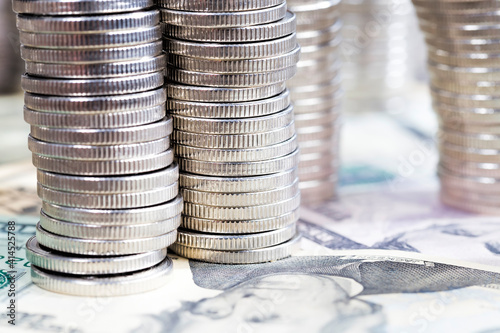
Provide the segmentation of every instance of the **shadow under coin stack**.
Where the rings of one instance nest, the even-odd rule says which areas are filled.
[[[299,166],[300,187],[303,204],[316,204],[336,196],[336,188],[338,177],[339,153],[340,103],[342,94],[340,72],[340,52],[339,52],[341,25],[338,0],[323,0],[319,1],[305,0],[288,0],[288,7],[297,17],[297,39],[301,49],[301,58],[298,64],[297,75],[287,83],[294,106],[295,118],[295,124],[301,152]]]
[[[149,0],[123,1],[15,1],[14,10],[18,13],[17,24],[20,31],[22,57],[26,62],[27,74],[22,77],[22,86],[25,91],[25,120],[32,126],[28,142],[33,155],[33,163],[38,169],[38,194],[43,203],[36,235],[27,242],[27,256],[32,265],[31,275],[34,283],[50,291],[87,296],[114,296],[148,291],[163,285],[173,266],[165,248],[175,241],[181,220],[182,200],[178,193],[178,168],[173,159],[169,136],[173,130],[172,119],[165,116],[166,93],[163,87],[166,58],[162,51],[160,15]]]
[[[266,262],[288,257],[296,240],[296,224],[300,199],[297,174],[298,152],[293,119],[293,110],[284,82],[295,74],[299,51],[295,35],[295,16],[287,12],[284,0],[222,0],[197,1],[160,0],[159,4],[162,14],[165,47],[168,54],[168,98],[167,109],[172,115],[174,122],[173,142],[180,169],[180,185],[184,200],[183,223],[176,242],[170,249],[184,257],[210,262],[234,264]]]
[[[440,133],[439,140],[440,156],[439,175],[441,183],[441,197],[443,202],[457,208],[477,213],[500,214],[500,117],[500,44],[498,40],[500,33],[500,3],[494,0],[460,1],[425,0],[414,0],[421,28],[425,35],[428,48],[428,65],[430,73],[434,107],[440,119]]]

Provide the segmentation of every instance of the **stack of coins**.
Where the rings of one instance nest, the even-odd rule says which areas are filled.
[[[500,102],[500,43],[498,39],[500,35],[499,1],[491,0],[450,1],[436,0],[414,0],[421,28],[425,35],[428,48],[428,62],[434,107],[440,119],[440,134],[439,138],[440,158],[439,173],[441,184],[441,197],[444,202],[457,208],[479,213],[500,214],[500,129],[499,124]]]
[[[184,257],[218,263],[255,263],[276,260],[289,256],[296,239],[296,224],[300,199],[297,174],[298,152],[290,96],[283,83],[294,75],[300,49],[297,45],[295,31],[295,16],[287,11],[285,0],[219,0],[197,1],[160,0],[165,48],[168,53],[167,78],[168,110],[172,115],[174,123],[173,141],[180,170],[180,185],[184,201],[183,222],[176,242],[170,249]]]
[[[38,169],[38,195],[43,201],[41,214],[35,237],[27,242],[27,254],[32,266],[32,281],[47,290],[71,294],[108,296],[141,292],[162,286],[172,267],[172,261],[167,257],[166,248],[175,241],[181,220],[182,200],[178,194],[178,167],[174,162],[169,136],[172,131],[172,119],[165,115],[166,92],[163,87],[166,58],[162,51],[160,15],[151,0],[119,1],[62,1],[50,0],[30,1],[14,0],[14,10],[18,13],[17,24],[20,34],[22,58],[26,61],[26,73],[22,78],[22,86],[25,91],[24,119],[32,126],[28,143],[33,155],[33,163]]]
[[[301,58],[298,64],[297,75],[287,83],[294,106],[295,116],[295,122],[301,153],[299,167],[300,188],[302,195],[302,203],[308,205],[320,203],[336,196],[336,188],[338,177],[339,154],[340,104],[342,94],[340,72],[341,63],[340,58],[341,26],[339,0],[288,0],[289,10],[295,13],[297,17],[297,39],[301,49]]]
[[[19,57],[18,33],[16,28],[15,15],[12,11],[11,5],[9,1],[2,1],[0,4],[0,76],[2,79],[0,82],[0,94],[9,93],[19,90],[19,85],[20,75],[22,74],[23,66],[21,59]]]
[[[415,74],[415,64],[413,55],[415,44],[415,33],[418,28],[411,0],[343,0],[342,5],[342,17],[344,24],[342,35],[344,39],[342,48],[344,64],[343,68],[344,86],[346,94],[345,105],[346,112],[356,112],[370,110],[383,110],[390,109],[392,101],[400,97]]]

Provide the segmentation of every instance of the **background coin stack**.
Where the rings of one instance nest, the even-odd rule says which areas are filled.
[[[339,153],[340,105],[342,91],[340,87],[340,54],[339,47],[341,40],[341,28],[339,0],[288,0],[289,11],[294,12],[297,17],[297,40],[301,47],[301,58],[298,64],[297,75],[287,83],[294,106],[295,116],[295,124],[301,152],[299,166],[300,187],[302,195],[302,204],[316,204],[335,196],[338,177]]]
[[[416,35],[418,26],[411,0],[342,0],[342,19],[344,24],[342,34],[344,39],[342,47],[344,64],[343,69],[343,85],[346,95],[344,106],[345,112],[354,112],[374,110],[388,110],[396,106],[402,95],[415,75],[417,61],[414,57],[420,54],[416,48],[419,40]]]
[[[284,0],[221,0],[196,1],[160,0],[165,47],[168,54],[167,76],[168,110],[172,115],[174,123],[173,139],[180,170],[180,185],[184,200],[183,223],[176,242],[171,248],[178,254],[189,258],[218,263],[255,263],[275,260],[289,256],[296,239],[296,224],[300,199],[297,174],[298,152],[293,119],[293,110],[284,82],[295,74],[299,51],[295,34],[295,16],[287,12]]]
[[[20,31],[21,53],[26,63],[26,74],[22,78],[22,87],[26,91],[24,117],[32,127],[28,142],[33,155],[33,163],[38,169],[38,194],[43,202],[41,214],[35,237],[27,241],[27,254],[32,266],[32,281],[41,287],[53,291],[71,294],[108,296],[141,292],[162,286],[173,266],[166,254],[166,248],[176,240],[176,229],[180,224],[182,200],[178,195],[178,168],[173,159],[169,136],[172,131],[172,119],[165,116],[166,93],[163,87],[166,58],[162,51],[160,13],[149,0],[123,1],[15,1],[14,10],[18,13],[17,26]]]
[[[440,119],[440,159],[439,174],[441,182],[441,197],[444,202],[455,207],[479,213],[496,214],[500,213],[500,132],[499,122],[500,102],[500,44],[498,40],[500,33],[500,3],[494,0],[458,1],[414,0],[421,28],[425,35],[428,48],[428,65],[430,73],[434,107]]]
[[[19,52],[18,37],[15,20],[15,16],[12,10],[10,1],[2,1],[0,4],[0,76],[2,79],[0,82],[0,94],[9,93],[19,90],[19,85],[20,75],[22,74],[23,66],[22,62],[18,54]]]

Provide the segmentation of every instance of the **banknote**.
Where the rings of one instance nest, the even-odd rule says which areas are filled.
[[[34,285],[27,279],[17,286],[15,298],[17,309],[15,325],[10,325],[7,311],[0,313],[0,331],[5,332],[193,332],[201,331],[256,332],[441,332],[448,330],[474,332],[492,332],[500,328],[500,267],[468,263],[445,259],[419,253],[390,250],[360,249],[333,250],[304,236],[298,251],[293,257],[275,262],[255,265],[226,265],[210,264],[174,257],[174,270],[167,285],[156,291],[124,297],[95,297],[89,298],[61,295],[45,291]],[[16,270],[25,272],[29,267],[21,247]],[[1,290],[1,308],[6,310],[9,299],[6,294],[7,287],[4,282]],[[21,217],[17,222],[19,226],[33,226],[33,221],[25,221]],[[0,236],[5,239],[5,231]]]
[[[387,117],[381,123],[399,142],[392,151],[384,152],[386,160],[353,156],[363,147],[353,148],[353,155],[344,162],[340,199],[312,208],[303,208],[299,228],[302,235],[298,250],[291,258],[259,265],[217,265],[188,260],[173,256],[174,268],[166,286],[156,291],[124,297],[75,297],[48,292],[32,284],[29,277],[29,264],[24,253],[24,243],[34,232],[40,201],[36,195],[36,171],[28,161],[0,166],[0,332],[191,332],[195,331],[262,332],[494,332],[500,330],[500,275],[498,235],[500,224],[493,218],[475,216],[447,208],[439,203],[437,181],[432,175],[432,149],[423,165],[413,165],[415,171],[409,175],[400,173],[399,155],[408,161],[413,151],[419,150],[425,155],[431,137],[403,122]],[[10,224],[15,224],[15,256],[12,269],[9,257],[8,233]],[[364,123],[352,124],[350,128],[371,136],[369,117]],[[15,270],[15,295],[9,292],[13,287],[8,272]],[[8,308],[13,300],[15,304],[14,326]],[[381,139],[378,144],[388,143]]]

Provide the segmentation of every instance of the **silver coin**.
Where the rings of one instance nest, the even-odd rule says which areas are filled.
[[[266,175],[268,174],[277,173],[294,168],[298,163],[298,149],[290,154],[285,156],[263,161],[253,162],[235,162],[199,161],[179,158],[178,161],[180,169],[184,172],[212,176],[238,177]]]
[[[185,173],[181,173],[180,176],[179,181],[181,188],[194,190],[198,191],[220,193],[236,193],[259,192],[272,190],[272,189],[284,187],[294,182],[298,175],[296,166],[287,170],[276,173],[266,175],[247,177],[217,177],[193,174]]]
[[[128,61],[123,61],[111,63],[81,64],[54,64],[35,62],[26,62],[26,72],[30,75],[34,75],[43,77],[62,78],[74,79],[81,78],[104,78],[121,77],[133,75],[137,75],[157,72],[165,69],[166,65],[166,56],[162,54],[155,57],[145,57],[140,59]]]
[[[179,230],[176,244],[192,248],[197,248],[226,251],[243,250],[249,250],[260,249],[278,245],[287,241],[296,235],[296,224],[292,224],[284,228],[255,234],[232,235],[212,234],[207,234],[195,232],[183,229]]]
[[[459,107],[482,108],[500,108],[500,100],[496,97],[491,95],[469,94],[458,94],[434,87],[433,87],[431,83],[431,94],[434,101],[437,102]]]
[[[430,47],[428,49],[428,56],[429,60],[442,64],[452,66],[475,67],[485,67],[498,68],[499,64],[500,53],[480,53],[468,52],[470,53],[462,52],[451,52]]]
[[[293,122],[285,126],[271,131],[251,134],[228,134],[224,135],[216,134],[212,134],[194,133],[176,130],[172,133],[172,138],[177,144],[209,149],[215,149],[219,148],[228,149],[244,149],[250,147],[264,147],[274,145],[286,141],[294,136],[295,132],[295,126]]]
[[[300,101],[302,99],[311,99],[331,96],[332,95],[338,95],[339,92],[341,92],[341,76],[335,78],[331,81],[327,82],[317,85],[303,85],[291,88],[290,93],[292,100],[296,101]]]
[[[34,235],[26,242],[26,256],[31,265],[50,271],[78,275],[100,275],[119,274],[129,272],[133,272],[154,266],[164,260],[167,255],[167,250],[164,249],[143,253],[121,256],[116,256],[94,257],[69,255],[49,249],[40,245]]]
[[[206,0],[201,3],[197,1],[184,0],[180,1],[176,0],[158,0],[156,4],[160,7],[178,10],[189,11],[212,12],[233,12],[255,10],[276,6],[285,2],[284,0],[249,0],[245,1],[235,0]]]
[[[294,211],[279,216],[266,219],[257,219],[236,221],[214,220],[184,216],[183,217],[182,227],[187,229],[206,233],[219,234],[247,234],[273,230],[284,228],[297,222],[299,218],[299,209],[295,209]]]
[[[120,226],[114,226],[90,224],[85,224],[72,222],[68,222],[55,219],[48,216],[42,211],[40,217],[40,224],[43,229],[54,234],[68,237],[72,237],[81,239],[102,240],[136,239],[143,238],[156,237],[173,231],[177,229],[181,223],[181,214],[170,219],[149,223]]]
[[[173,115],[173,125],[175,129],[189,132],[209,134],[240,134],[262,132],[266,132],[274,129],[283,127],[289,124],[293,121],[293,106],[289,106],[288,108],[274,114],[258,117],[237,119],[237,118],[218,119],[200,118],[186,117],[177,115]]]
[[[164,50],[169,54],[171,53],[180,55],[206,59],[222,59],[226,60],[237,59],[252,59],[272,57],[288,53],[297,47],[296,33],[278,39],[267,41],[263,41],[251,43],[226,43],[222,44],[216,43],[205,43],[186,41],[168,38],[164,38]]]
[[[22,76],[21,83],[22,88],[27,92],[35,94],[63,96],[67,97],[72,96],[76,97],[81,96],[95,96],[114,95],[131,94],[156,89],[164,85],[164,75],[163,70],[158,72],[133,76],[104,79],[75,79],[71,80],[65,79],[51,79],[25,75]]]
[[[308,206],[314,206],[336,197],[337,193],[336,189],[337,181],[331,178],[322,179],[309,181],[301,181],[301,201],[303,205]]]
[[[24,109],[24,121],[33,126],[45,127],[68,128],[116,128],[138,126],[157,122],[166,117],[166,105],[162,104],[154,107],[128,111],[92,113],[79,112],[69,113],[43,112],[31,110],[26,107]]]
[[[340,108],[333,108],[322,111],[324,112],[300,113],[295,115],[295,123],[297,128],[302,128],[308,126],[319,126],[330,123],[335,123],[339,120],[340,116]]]
[[[325,153],[338,152],[339,148],[339,133],[335,133],[337,134],[330,138],[323,140],[318,140],[302,142],[298,143],[302,154]]]
[[[170,99],[166,102],[169,113],[183,116],[201,118],[243,118],[263,116],[275,113],[285,109],[290,105],[290,92],[286,90],[275,96],[256,101],[246,102],[211,103]]]
[[[473,213],[480,214],[492,215],[496,215],[500,214],[500,210],[497,204],[492,205],[487,203],[472,202],[468,199],[454,196],[448,192],[443,192],[443,190],[440,194],[441,201],[448,206],[453,207],[462,211],[465,210]]]
[[[496,163],[486,163],[467,161],[468,160],[454,158],[447,155],[441,154],[440,157],[440,166],[458,175],[462,176],[479,177],[500,178],[500,164]]]
[[[318,59],[326,57],[339,51],[339,48],[341,44],[342,39],[339,35],[338,37],[326,43],[301,47],[301,60],[305,61],[310,60]]]
[[[55,273],[50,271],[41,269],[35,266],[31,266],[31,278],[34,284],[42,288],[50,291],[64,294],[84,296],[88,297],[93,296],[98,297],[109,296],[118,296],[143,293],[149,291],[159,288],[169,281],[168,277],[171,273],[172,269],[172,261],[167,256],[162,262],[150,268],[136,272],[116,275],[108,275],[101,277],[92,275],[88,276],[75,276]]]
[[[271,97],[279,94],[285,90],[285,84],[281,83],[269,86],[259,87],[231,88],[196,87],[169,83],[166,85],[168,97],[181,100],[204,102],[211,102],[215,103],[220,102],[241,102],[259,100]]]
[[[336,0],[332,1],[328,0],[324,0],[313,3],[304,3],[299,5],[292,3],[289,4],[289,9],[297,15],[297,31],[314,30],[321,30],[327,28],[332,25],[332,22],[339,18],[341,14],[339,5],[340,1]]]
[[[434,109],[438,115],[441,122],[445,122],[455,124],[466,123],[487,125],[500,122],[500,109],[492,108],[479,108],[460,106],[449,105],[444,103],[434,102]]]
[[[36,236],[39,243],[44,246],[57,251],[75,254],[93,256],[98,256],[109,255],[113,256],[118,255],[133,254],[160,250],[169,246],[175,242],[177,234],[176,230],[167,233],[160,236],[134,239],[110,240],[96,240],[75,238],[62,236],[51,233],[41,228],[40,224],[37,224],[36,231]]]
[[[205,42],[227,43],[244,42],[253,42],[280,38],[291,34],[295,32],[295,15],[288,11],[283,19],[265,24],[253,25],[246,25],[239,27],[224,28],[208,27],[210,28],[190,25],[188,26],[182,26],[162,23],[163,34],[171,38],[194,41]]]
[[[23,45],[20,46],[21,54],[22,59],[26,61],[57,64],[82,64],[111,63],[119,61],[127,61],[138,60],[145,57],[154,57],[160,55],[163,51],[163,42],[159,40],[149,43],[145,43],[137,45],[122,47],[98,49],[73,50],[71,49],[43,49],[31,47]]]
[[[259,58],[255,59],[224,60],[195,58],[191,57],[172,54],[168,54],[168,63],[174,67],[190,71],[209,73],[253,73],[268,72],[295,66],[299,59],[300,51],[300,47],[296,46],[292,51],[272,57]]]
[[[175,244],[170,247],[170,249],[181,256],[192,259],[215,263],[228,264],[249,264],[266,262],[280,260],[291,256],[294,249],[298,245],[299,236],[295,236],[294,238],[284,243],[271,247],[253,250],[231,251],[221,251],[187,247],[179,244]]]
[[[211,28],[222,27],[242,27],[247,26],[260,25],[280,20],[286,15],[286,1],[276,6],[256,10],[252,10],[233,12],[202,12],[179,10],[175,10],[163,8],[160,9],[162,21],[172,25],[194,27],[207,27]]]
[[[304,184],[300,186],[306,186],[306,191],[304,195],[309,195],[307,193],[312,191],[307,191],[307,185],[304,183],[311,182],[320,182],[325,179],[329,179],[333,177],[337,177],[339,169],[336,165],[340,163],[334,159],[332,161],[328,160],[325,162],[316,164],[311,166],[299,168],[299,176],[300,184]],[[304,203],[308,202],[307,197]]]
[[[221,207],[231,207],[254,206],[265,205],[283,201],[294,197],[299,192],[298,177],[294,182],[282,187],[266,191],[258,192],[223,193],[211,192],[205,192],[188,189],[180,189],[185,202],[188,202],[196,204]]]
[[[335,124],[326,124],[321,126],[315,126],[299,128],[296,128],[297,135],[299,142],[312,141],[326,139],[330,138],[334,135],[339,131],[339,125]]]
[[[153,155],[161,153],[169,149],[170,145],[170,140],[168,136],[157,140],[131,144],[105,146],[93,145],[77,145],[50,143],[38,140],[29,135],[28,140],[28,147],[32,153],[45,156],[76,160],[96,160],[100,161],[109,160],[129,159]]]
[[[86,224],[95,224],[100,225],[104,224],[109,226],[116,225],[129,225],[144,224],[161,221],[175,217],[181,213],[183,206],[182,196],[178,196],[171,201],[155,206],[132,209],[103,210],[75,208],[51,204],[46,202],[42,202],[42,210],[49,216],[60,220]]]
[[[117,0],[102,0],[98,1],[92,0],[68,0],[64,1],[56,0],[38,0],[34,1],[18,0],[13,0],[12,4],[14,12],[41,15],[70,15],[87,14],[114,13],[138,11],[152,7],[154,4],[154,0],[115,1]]]
[[[204,148],[188,146],[177,144],[174,145],[174,152],[177,158],[190,159],[204,161],[235,162],[246,162],[267,160],[287,155],[291,153],[297,149],[298,145],[296,135],[287,140],[273,145],[254,148],[216,148]]]
[[[323,44],[328,43],[336,38],[340,34],[342,25],[342,20],[335,20],[330,26],[325,29],[321,30],[311,30],[301,31],[297,32],[297,40],[299,44],[303,47],[319,45]]]
[[[105,161],[93,160],[76,160],[64,159],[33,154],[32,159],[33,165],[38,168],[46,171],[70,175],[91,176],[102,176],[127,175],[150,172],[168,167],[173,161],[173,151],[170,149],[159,154],[130,159]]]
[[[500,150],[500,135],[496,135],[485,133],[469,133],[446,129],[447,128],[441,128],[439,135],[440,140],[441,140],[445,143],[449,143],[453,145],[464,147],[470,147],[476,149],[487,149]]]
[[[500,68],[480,67],[472,67],[450,66],[433,62],[434,61],[428,61],[428,67],[434,76],[441,79],[457,80],[474,81],[500,81]]]
[[[451,172],[449,172],[446,168],[440,167],[438,171],[440,182],[448,188],[455,188],[461,190],[469,191],[478,193],[500,195],[500,184],[499,180],[495,178],[483,177],[471,177],[456,175]]]
[[[102,194],[106,193],[110,194],[143,192],[171,185],[177,181],[179,177],[178,165],[174,162],[171,165],[164,169],[149,173],[129,176],[93,177],[83,177],[60,174],[49,172],[42,170],[37,170],[37,179],[39,183],[46,187],[62,191],[69,192]]]
[[[133,94],[127,94],[112,96],[71,97],[64,96],[42,95],[38,95],[27,92],[24,96],[25,107],[35,111],[61,113],[66,113],[98,114],[102,113],[131,111],[151,108],[165,103],[166,97],[166,90],[162,88]]]
[[[92,145],[104,145],[127,144],[151,141],[160,139],[170,135],[173,130],[173,123],[172,118],[167,117],[159,121],[154,123],[138,126],[126,128],[78,129],[80,128],[53,128],[37,126],[31,126],[31,136],[40,140],[54,143]]]
[[[473,162],[480,163],[500,163],[500,150],[496,149],[481,149],[470,147],[464,147],[447,143],[440,143],[439,147],[440,153],[449,157],[460,160]]]
[[[167,77],[170,81],[177,82],[182,84],[198,86],[227,87],[267,86],[289,80],[295,75],[297,67],[293,66],[278,70],[269,72],[247,73],[228,74],[208,73],[195,72],[169,67],[167,70]]]
[[[158,26],[129,30],[120,30],[109,32],[99,33],[83,34],[75,33],[71,34],[43,33],[19,32],[19,36],[21,44],[33,47],[55,49],[90,49],[112,47],[129,46],[153,42],[161,39],[161,28],[159,24]]]
[[[152,206],[169,201],[176,197],[178,193],[178,183],[176,182],[168,186],[141,192],[125,193],[111,194],[105,193],[105,194],[66,192],[53,189],[38,184],[37,189],[37,194],[43,201],[54,204],[63,206],[72,207],[94,209],[112,209],[135,208]]]
[[[263,219],[280,216],[296,209],[300,206],[300,194],[298,191],[293,198],[287,199],[280,202],[275,202],[271,204],[255,206],[235,207],[228,207],[210,206],[185,202],[183,214],[189,216],[200,218],[218,220],[240,220]]]
[[[79,16],[58,16],[36,15],[17,15],[17,28],[21,31],[40,33],[76,33],[106,32],[118,30],[130,30],[151,27],[159,24],[160,20],[160,15],[158,10],[150,10],[148,11],[135,11],[130,13],[126,13],[107,15],[101,15],[93,16],[89,15]]]

